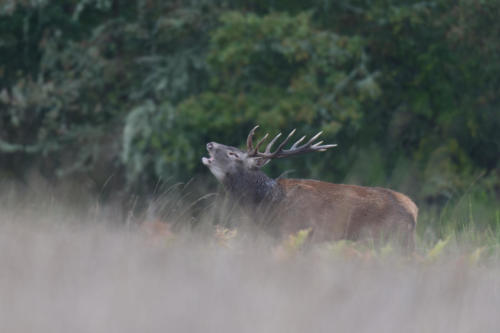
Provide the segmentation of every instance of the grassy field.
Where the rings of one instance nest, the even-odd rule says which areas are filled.
[[[480,215],[495,219],[495,207],[475,209],[476,203],[464,199],[446,212],[423,212],[418,230],[417,252],[410,256],[402,255],[388,245],[381,248],[346,242],[304,246],[305,231],[276,244],[263,234],[246,232],[244,227],[214,227],[213,221],[225,222],[236,217],[215,205],[198,215],[198,225],[194,230],[179,228],[171,221],[191,223],[193,218],[186,216],[186,209],[194,207],[191,200],[183,204],[183,195],[170,193],[161,200],[163,211],[177,212],[158,221],[153,212],[138,224],[138,218],[116,222],[116,211],[111,207],[101,207],[78,195],[54,195],[42,188],[36,193],[16,193],[4,190],[0,205],[0,332],[355,332],[497,332],[500,325],[500,257],[498,233],[489,221],[482,221]],[[453,228],[456,221],[467,221],[471,223]],[[70,204],[87,201],[88,205]]]

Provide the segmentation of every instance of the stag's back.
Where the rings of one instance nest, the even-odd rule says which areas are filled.
[[[417,206],[407,196],[389,189],[374,187],[366,187],[331,183],[313,180],[301,179],[281,179],[277,182],[283,190],[284,196],[280,209],[280,222],[283,233],[292,233],[305,228],[311,228],[313,238],[318,241],[345,239],[355,240],[366,236],[375,239],[394,236],[406,246],[413,247],[413,238],[418,212]]]

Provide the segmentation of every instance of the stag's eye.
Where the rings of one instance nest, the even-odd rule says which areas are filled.
[[[228,152],[228,156],[235,158],[239,158],[238,154],[237,154],[233,152]]]

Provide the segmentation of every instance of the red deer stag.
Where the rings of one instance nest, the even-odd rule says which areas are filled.
[[[268,133],[254,146],[252,142],[257,125],[250,132],[247,139],[247,151],[213,142],[206,145],[210,158],[203,157],[202,162],[224,186],[227,192],[244,206],[257,220],[257,214],[261,211],[259,218],[272,216],[270,223],[281,237],[311,227],[311,240],[316,241],[328,241],[344,239],[355,240],[368,237],[378,242],[390,236],[394,237],[403,247],[410,250],[414,249],[414,237],[418,208],[410,198],[398,192],[384,188],[338,184],[306,179],[273,179],[262,173],[261,168],[271,160],[310,152],[323,151],[336,146],[335,144],[322,145],[323,141],[315,142],[322,132],[318,133],[305,143],[300,145],[304,141],[305,135],[288,149],[283,149],[296,130],[293,130],[272,153],[271,149],[282,133],[272,139],[263,152],[258,149],[267,138]]]

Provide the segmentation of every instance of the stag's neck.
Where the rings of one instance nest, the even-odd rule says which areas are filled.
[[[243,173],[226,176],[223,183],[227,191],[231,193],[231,195],[237,198],[242,204],[249,205],[272,204],[281,200],[284,194],[282,189],[276,180],[269,177],[260,171],[247,171]]]

